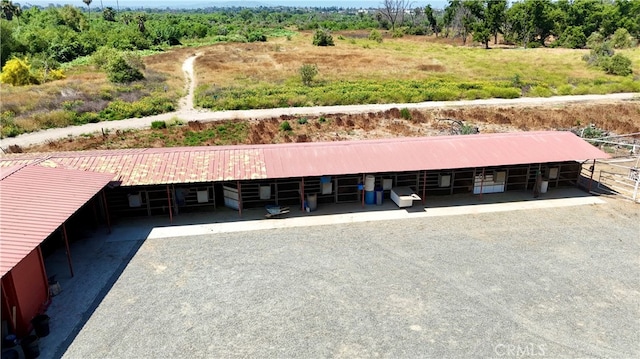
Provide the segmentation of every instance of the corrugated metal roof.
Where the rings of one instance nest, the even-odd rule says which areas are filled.
[[[530,132],[411,138],[396,138],[379,140],[261,145],[134,149],[130,150],[67,152],[1,156],[0,167],[41,161],[41,165],[117,174],[122,186],[224,181],[383,172],[464,168],[608,158],[608,155],[569,132],[548,131],[544,132]]]
[[[264,149],[268,177],[275,178],[365,173],[467,168],[580,160],[610,157],[608,155],[570,132],[535,132],[429,137],[322,143],[287,144],[278,147],[274,146]]]
[[[53,232],[83,205],[112,180],[114,174],[103,174],[57,168],[51,168],[39,166],[24,166],[3,177],[0,181],[0,274],[3,276],[9,271]]]

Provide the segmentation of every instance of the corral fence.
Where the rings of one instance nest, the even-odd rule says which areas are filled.
[[[624,135],[616,135],[598,138],[584,138],[589,142],[610,154],[614,158],[607,160],[590,161],[583,163],[582,170],[578,185],[590,192],[620,196],[640,204],[640,140],[638,137],[640,133],[633,133]]]
[[[594,163],[588,162],[583,165],[580,182],[580,186],[591,192],[619,196],[640,204],[640,169],[637,165],[637,159],[615,159],[613,160],[601,160]]]

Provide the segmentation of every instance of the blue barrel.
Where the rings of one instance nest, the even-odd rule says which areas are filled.
[[[375,204],[375,191],[365,191],[365,204],[371,204],[369,205]]]

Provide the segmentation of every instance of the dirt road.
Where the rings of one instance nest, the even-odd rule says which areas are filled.
[[[174,118],[178,118],[183,121],[196,121],[205,122],[232,119],[261,119],[277,117],[282,115],[299,116],[316,116],[339,113],[354,114],[386,111],[393,108],[424,109],[450,108],[491,106],[496,107],[559,105],[573,103],[616,102],[640,98],[640,93],[624,93],[600,95],[561,96],[542,98],[493,99],[450,101],[441,101],[401,104],[375,104],[336,106],[297,107],[266,109],[223,111],[212,111],[193,108],[193,101],[195,82],[193,64],[199,53],[189,58],[182,64],[188,90],[185,98],[181,99],[178,111],[141,118],[135,118],[116,121],[93,123],[70,127],[49,129],[0,140],[0,148],[5,149],[12,145],[23,147],[45,143],[49,141],[104,131],[108,131],[149,128],[154,121],[166,121]]]

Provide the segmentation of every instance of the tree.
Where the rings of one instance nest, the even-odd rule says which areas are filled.
[[[135,19],[137,23],[138,29],[141,33],[144,33],[146,30],[145,23],[147,19],[145,14],[144,13],[140,13],[135,15]]]
[[[316,64],[304,64],[300,67],[299,71],[301,76],[302,83],[306,86],[310,86],[312,83],[314,78],[318,73],[318,68]]]
[[[3,18],[9,21],[11,21],[16,12],[17,6],[12,3],[12,1],[8,0],[2,0],[1,4],[1,8],[2,12],[0,15]]]
[[[424,12],[428,23],[430,28],[434,34],[438,37],[439,29],[436,18],[435,17],[433,13],[433,9],[432,9],[431,5],[427,5],[425,8]]]
[[[92,0],[82,0],[84,4],[85,3],[87,5],[88,9],[89,20],[91,17],[91,12],[90,5],[92,2]]]
[[[473,30],[473,41],[482,43],[485,47],[485,49],[489,49],[489,41],[491,37],[491,32],[489,28],[485,22],[475,22]]]
[[[401,24],[404,20],[405,10],[410,7],[410,0],[384,0],[382,4],[382,8],[378,11],[384,18],[388,20],[391,25],[391,31],[395,30],[395,26],[399,23]]]
[[[494,44],[497,44],[497,37],[498,33],[502,33],[502,28],[506,18],[507,0],[486,0],[486,21],[488,30],[493,34],[494,40]]]
[[[0,21],[0,67],[4,66],[6,61],[8,60],[11,54],[15,51],[18,46],[15,39],[13,35],[14,34],[13,25],[6,21]]]
[[[111,7],[106,7],[102,12],[103,19],[106,21],[113,22],[115,22],[115,18],[116,14],[115,10]]]
[[[126,13],[122,14],[122,20],[125,25],[129,25],[133,20],[133,16],[129,13]]]

